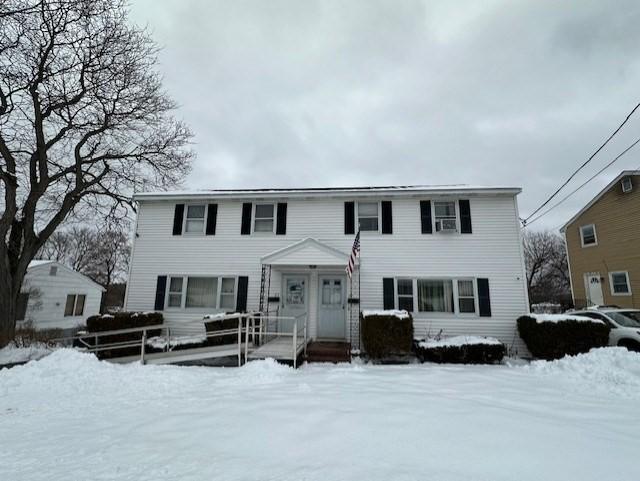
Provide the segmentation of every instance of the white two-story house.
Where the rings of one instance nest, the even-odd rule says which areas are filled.
[[[517,203],[519,188],[455,186],[411,186],[407,187],[380,187],[225,190],[141,193],[134,196],[139,206],[126,300],[126,310],[162,310],[166,323],[176,328],[201,321],[206,314],[236,311],[267,311],[284,316],[305,315],[311,340],[343,340],[359,347],[359,311],[375,309],[405,309],[413,314],[416,338],[442,331],[446,335],[471,334],[496,337],[520,352],[525,350],[517,335],[516,318],[529,311]],[[358,227],[360,231],[360,258],[351,278],[345,270]]]

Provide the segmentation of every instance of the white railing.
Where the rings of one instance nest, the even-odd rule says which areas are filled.
[[[295,368],[297,364],[297,358],[300,348],[306,353],[308,335],[307,316],[306,312],[297,316],[277,316],[267,315],[263,313],[254,313],[250,316],[245,341],[245,362],[248,358],[249,333],[252,333],[254,345],[263,345],[277,338],[292,337],[292,345],[291,359]],[[291,322],[292,326],[289,330],[282,328],[283,321]]]
[[[232,335],[237,336],[237,350],[238,366],[242,363],[243,333],[244,337],[244,357],[247,362],[250,347],[260,346],[278,337],[292,337],[292,352],[291,359],[296,367],[298,353],[301,347],[306,355],[308,334],[306,313],[296,316],[271,316],[256,312],[230,314],[215,320],[220,321],[238,319],[238,327],[212,331],[202,331],[203,325],[199,324],[184,325],[177,328],[162,324],[106,331],[81,333],[74,336],[56,339],[53,341],[77,344],[75,347],[83,351],[97,353],[101,351],[140,348],[140,362],[144,365],[150,331],[160,331],[159,335],[153,337],[157,343],[163,345],[163,352],[170,352],[179,345],[176,341],[185,337],[172,335],[172,330],[199,336],[200,342],[206,342],[208,339]],[[105,338],[118,335],[141,333],[139,338],[129,340],[105,342]],[[291,322],[292,326],[291,330],[285,330],[280,327],[284,321]],[[275,329],[269,327],[275,324]]]

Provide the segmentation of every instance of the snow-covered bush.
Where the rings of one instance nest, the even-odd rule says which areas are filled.
[[[159,312],[118,312],[114,314],[107,314],[91,316],[86,320],[87,330],[90,335],[85,340],[85,342],[93,343],[95,339],[94,333],[109,331],[157,325],[163,324],[163,315]],[[135,332],[102,336],[98,336],[98,343],[103,344],[138,340],[142,338],[142,332]],[[98,351],[97,356],[102,359],[140,354],[140,347],[128,347],[110,350]],[[147,337],[157,336],[161,334],[161,329],[147,331]]]
[[[366,310],[361,312],[361,332],[363,347],[365,352],[369,358],[382,360],[394,356],[405,356],[411,354],[413,338],[413,320],[410,314],[405,311],[385,310],[387,311],[368,311]]]
[[[519,335],[523,340],[532,354],[537,358],[548,360],[558,359],[568,355],[574,355],[587,352],[593,348],[607,346],[610,328],[602,321],[583,316],[577,316],[565,314],[531,314],[520,317],[517,321]]]
[[[504,344],[495,338],[472,336],[457,336],[453,337],[440,339],[427,339],[416,342],[414,348],[417,356],[421,362],[452,363],[475,364],[486,364],[500,362],[506,353],[506,348]]]

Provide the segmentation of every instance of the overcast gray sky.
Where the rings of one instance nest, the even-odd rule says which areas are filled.
[[[168,91],[182,105],[178,114],[194,129],[197,157],[187,188],[274,187],[461,183],[523,186],[519,207],[524,217],[545,199],[613,130],[640,99],[640,3],[636,1],[413,1],[293,1],[132,0],[132,21],[148,26],[163,49],[160,66]],[[640,167],[640,145],[582,191],[534,225],[553,229],[570,217],[622,169]],[[572,185],[577,186],[640,136],[640,112]]]

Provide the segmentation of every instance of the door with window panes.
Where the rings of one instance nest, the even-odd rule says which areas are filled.
[[[308,284],[307,277],[303,275],[283,275],[283,283],[282,287],[283,291],[281,301],[282,317],[296,317],[306,315],[307,311],[308,298],[307,288]],[[284,332],[292,332],[294,320],[280,320],[278,327],[279,331]],[[304,317],[298,323],[299,327],[304,325]]]
[[[317,335],[321,338],[344,339],[346,331],[346,299],[345,278],[341,276],[319,276],[319,283],[318,322]]]

